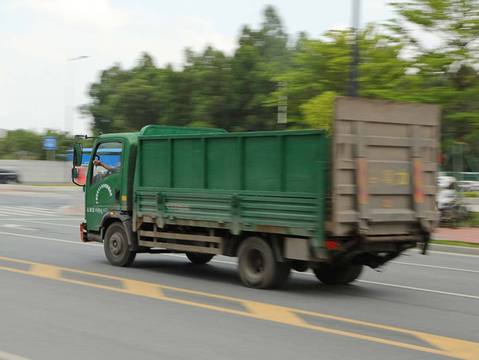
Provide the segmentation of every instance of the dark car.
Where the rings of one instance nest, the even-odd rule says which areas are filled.
[[[17,173],[15,171],[11,170],[0,169],[0,184],[11,183],[18,183],[19,181],[19,177]]]

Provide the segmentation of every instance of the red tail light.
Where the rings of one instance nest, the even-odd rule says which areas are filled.
[[[336,250],[340,248],[340,246],[339,242],[332,240],[326,240],[325,245],[328,250]]]

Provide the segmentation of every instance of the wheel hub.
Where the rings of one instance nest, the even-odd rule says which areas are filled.
[[[258,274],[264,272],[265,267],[265,263],[264,258],[261,252],[256,249],[252,249],[249,253],[248,259],[248,263],[251,270],[256,274]]]
[[[117,256],[121,254],[123,249],[123,245],[121,240],[118,235],[113,235],[110,241],[110,250],[113,255]]]

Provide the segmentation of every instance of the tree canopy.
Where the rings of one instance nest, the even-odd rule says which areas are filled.
[[[144,52],[132,68],[124,68],[118,63],[104,70],[89,90],[91,101],[82,107],[82,112],[90,117],[93,132],[135,131],[150,123],[186,126],[207,126],[224,128],[231,131],[285,128],[277,123],[278,109],[287,110],[288,128],[330,128],[334,98],[347,93],[351,60],[351,44],[355,36],[350,29],[328,31],[317,38],[311,38],[305,33],[294,35],[288,34],[280,17],[273,7],[269,6],[264,10],[262,22],[257,28],[247,25],[243,26],[239,34],[235,51],[231,55],[209,46],[198,52],[186,49],[184,63],[178,69],[170,65],[158,66],[150,54]],[[446,157],[460,144],[469,156],[479,158],[479,0],[410,0],[391,3],[395,13],[394,18],[382,24],[376,23],[367,24],[358,33],[360,57],[359,72],[359,95],[363,97],[438,104],[442,106],[442,146]],[[38,148],[38,139],[23,140],[28,134],[18,133],[19,142],[25,149]],[[17,150],[4,139],[0,145],[0,155]]]

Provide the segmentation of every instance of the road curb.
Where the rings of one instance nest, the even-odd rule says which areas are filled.
[[[430,244],[428,249],[432,251],[437,251],[455,253],[462,254],[475,255],[479,256],[479,248],[450,245]]]

